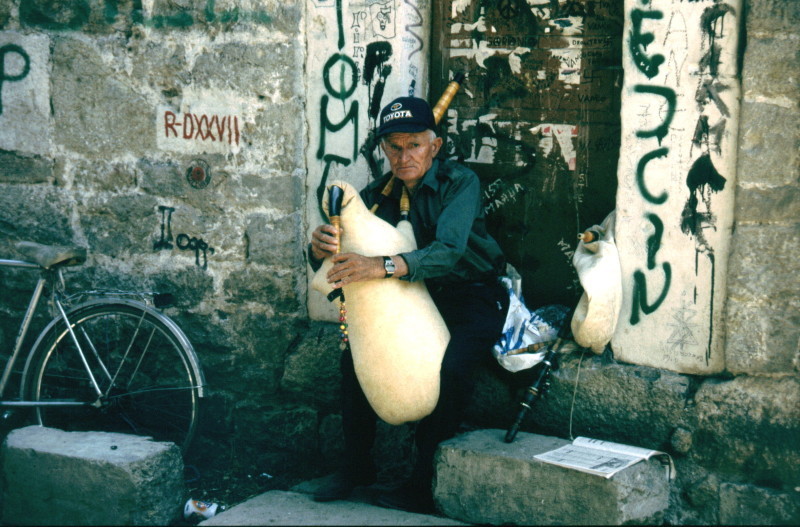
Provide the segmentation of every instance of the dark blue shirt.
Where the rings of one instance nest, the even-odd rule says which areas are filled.
[[[415,191],[410,197],[411,202],[409,220],[413,227],[418,249],[401,255],[408,264],[409,273],[400,279],[413,281],[424,280],[434,284],[451,284],[469,282],[490,282],[505,273],[505,258],[499,246],[486,230],[481,191],[479,179],[473,171],[454,161],[434,159],[431,167],[417,185]],[[398,179],[389,195],[384,198],[375,214],[394,226],[400,219],[400,198],[403,185]],[[377,201],[391,174],[387,174],[367,186],[360,194],[368,209]]]

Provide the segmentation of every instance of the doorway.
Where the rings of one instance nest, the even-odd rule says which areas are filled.
[[[461,161],[478,173],[484,193],[488,228],[504,250],[508,260],[522,276],[523,297],[530,310],[549,304],[575,305],[582,291],[571,261],[579,232],[601,222],[615,207],[620,139],[620,93],[622,82],[622,58],[623,0],[543,0],[538,3],[522,0],[447,0],[433,3],[430,98],[433,104],[457,72],[466,76],[439,127],[446,139],[445,156]]]

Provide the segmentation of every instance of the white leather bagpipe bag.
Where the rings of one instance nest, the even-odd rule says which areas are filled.
[[[346,307],[349,338],[355,372],[366,398],[379,417],[387,423],[396,425],[421,419],[432,412],[438,400],[440,367],[450,335],[423,282],[412,282],[395,279],[377,279],[343,286]],[[395,227],[371,213],[353,187],[346,182],[336,181],[326,188],[323,198],[323,208],[328,215],[328,199],[330,186],[339,186],[344,192],[340,221],[341,228],[340,253],[352,252],[368,256],[393,255],[414,250],[416,245],[410,223],[402,221]],[[312,287],[326,295],[332,291],[332,285],[327,282],[326,275],[333,263],[327,258],[312,280]]]
[[[580,241],[573,256],[573,263],[584,291],[580,299],[571,322],[571,328],[576,342],[582,347],[589,348],[596,354],[601,354],[612,338],[619,318],[622,304],[622,277],[619,256],[614,237],[615,211],[611,212],[600,225],[595,225],[590,229],[601,234],[601,239],[588,243]]]

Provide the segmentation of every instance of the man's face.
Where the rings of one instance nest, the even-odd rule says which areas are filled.
[[[432,164],[433,160],[442,144],[442,139],[433,135],[429,130],[417,133],[391,133],[382,142],[382,148],[390,164],[393,175],[402,181],[409,189],[413,189],[423,177]]]

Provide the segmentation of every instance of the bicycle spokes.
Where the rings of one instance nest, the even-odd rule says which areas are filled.
[[[67,412],[50,408],[38,408],[39,419],[49,426],[70,429],[93,429],[150,435],[160,440],[169,440],[185,447],[194,432],[201,381],[197,376],[194,353],[170,324],[165,323],[157,312],[124,304],[101,304],[87,308],[76,315],[70,314],[72,329],[53,329],[52,339],[36,350],[38,359],[34,368],[28,375],[33,397],[38,401],[68,398],[84,400],[96,407]],[[96,395],[94,384],[98,386],[100,395]],[[83,412],[77,418],[75,412]]]

